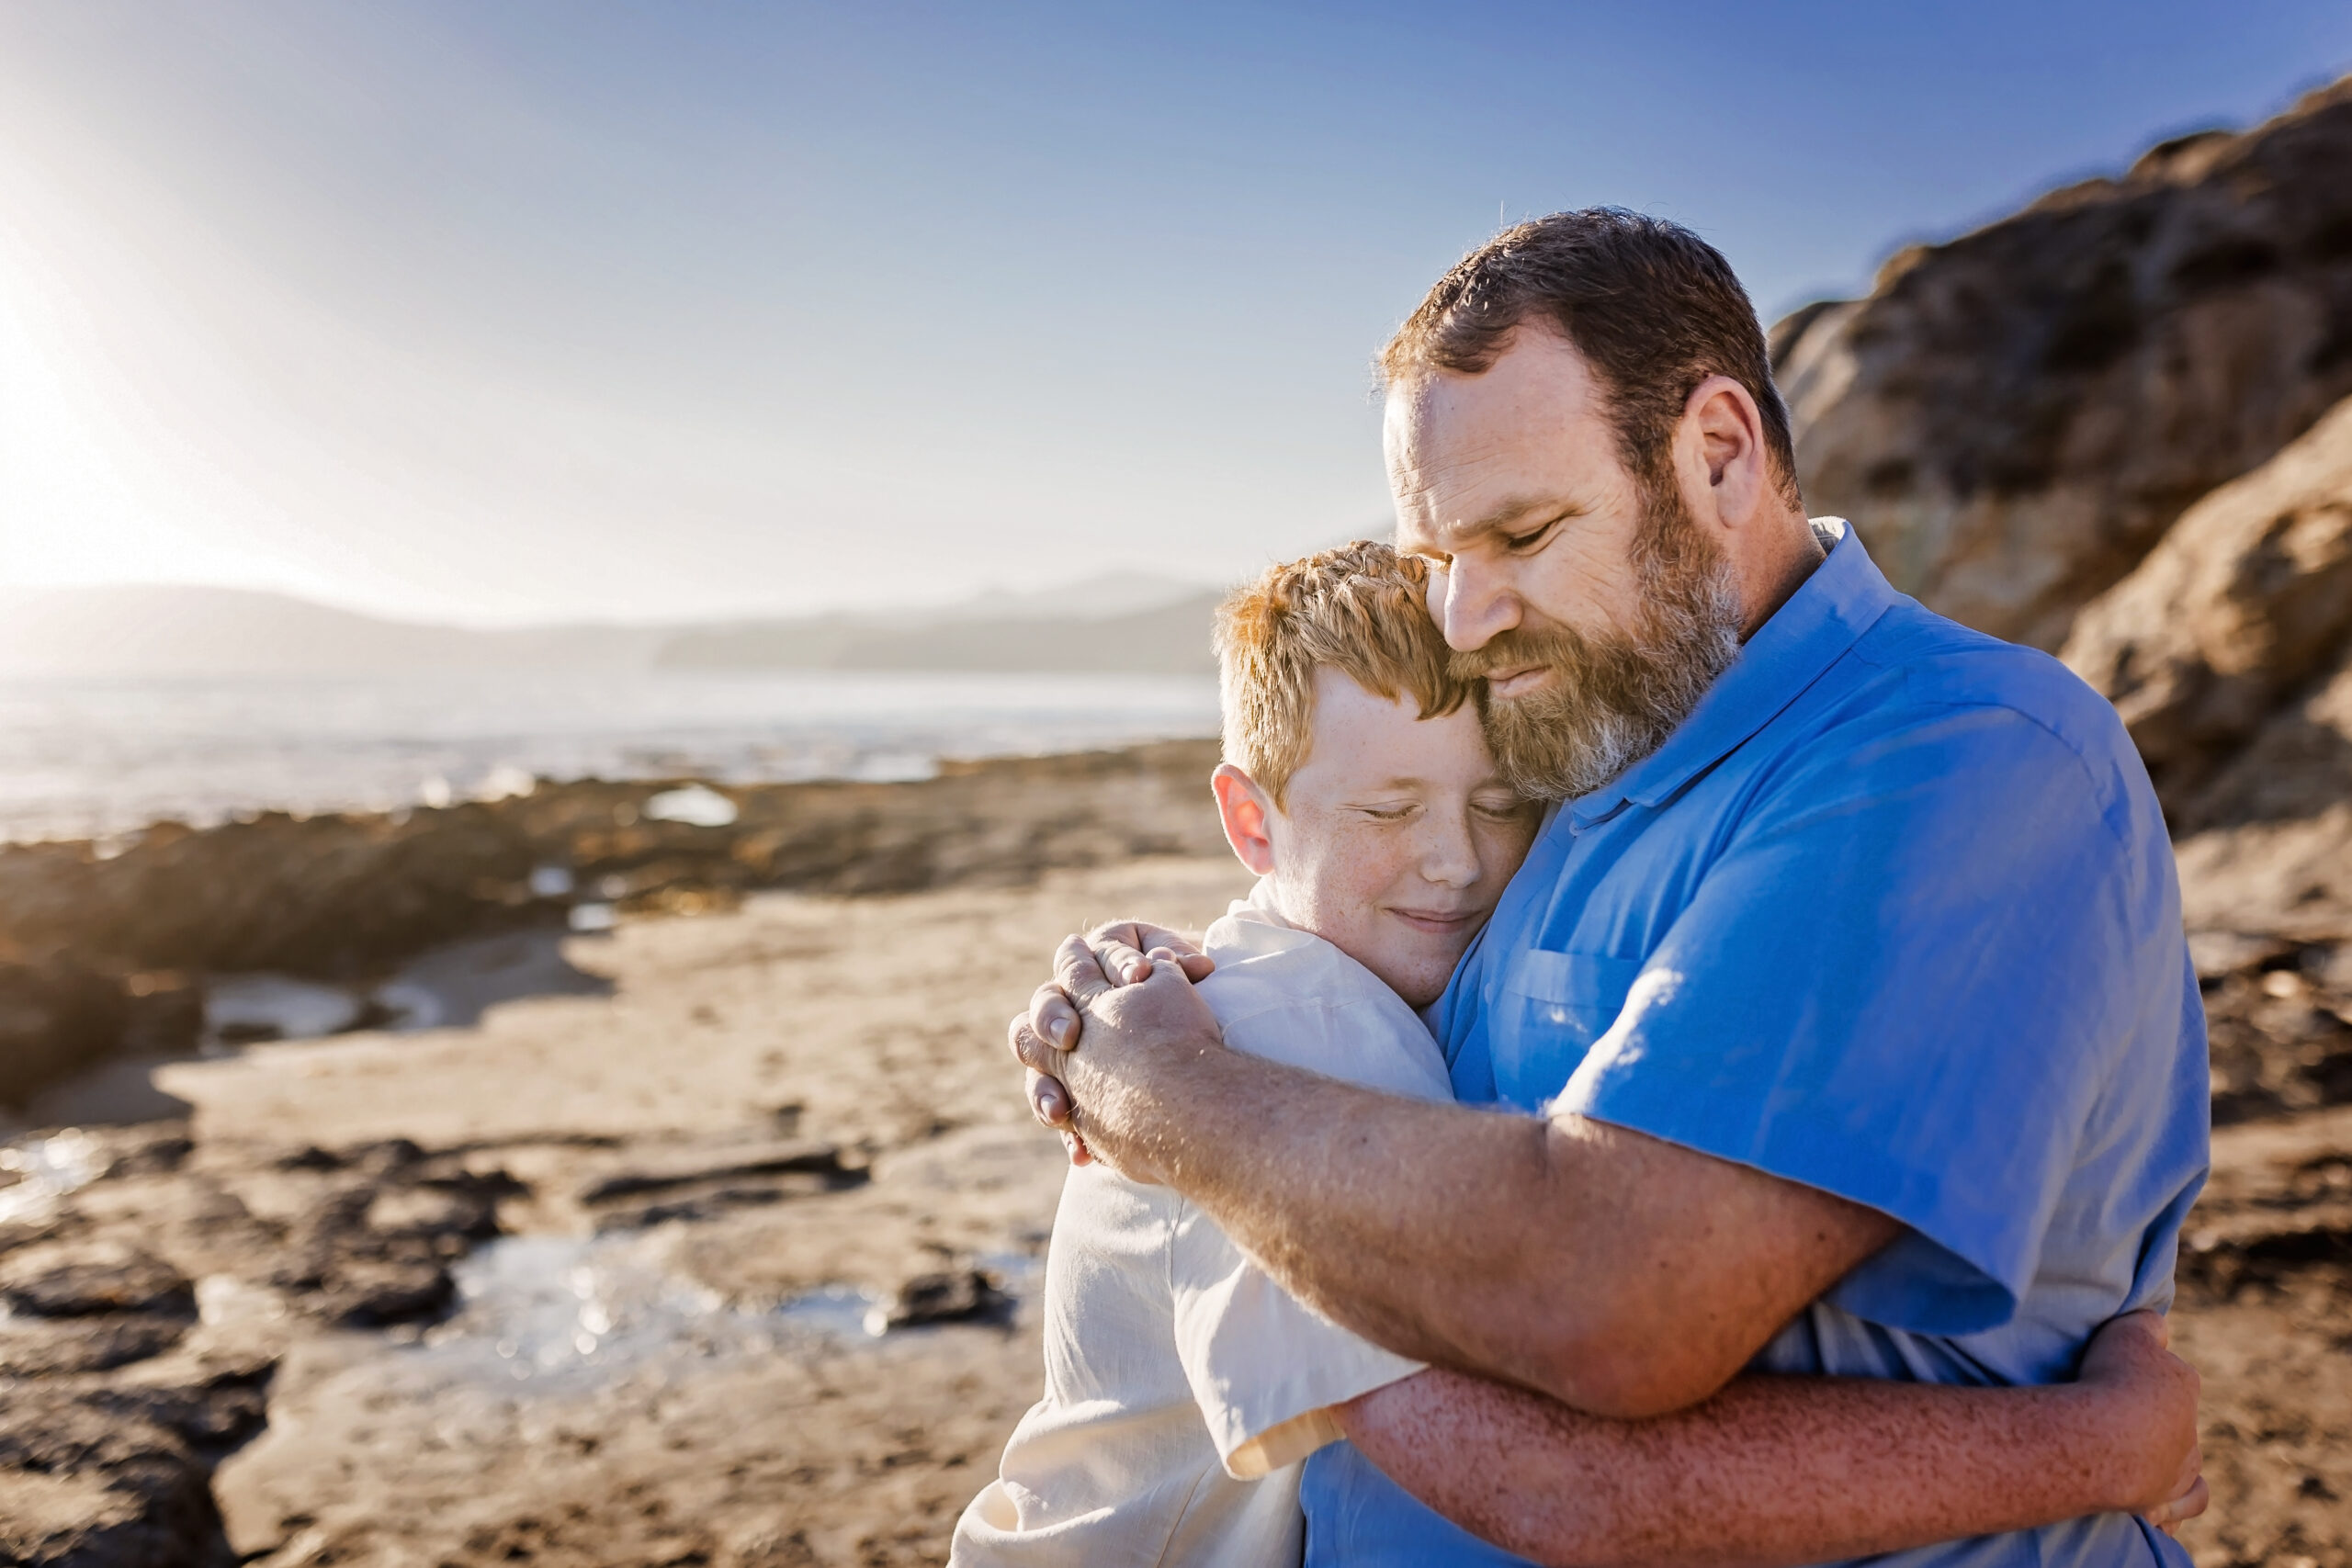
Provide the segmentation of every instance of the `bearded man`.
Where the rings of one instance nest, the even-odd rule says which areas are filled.
[[[1503,232],[1442,279],[1382,355],[1398,546],[1432,562],[1430,607],[1466,672],[1483,677],[1489,739],[1512,780],[1555,804],[1533,851],[1431,1014],[1461,1106],[1402,1101],[1227,1051],[1184,972],[1202,964],[1176,933],[1132,921],[1070,941],[1013,1035],[1039,1115],[1125,1172],[1180,1189],[1305,1302],[1432,1371],[1356,1401],[1304,1481],[1311,1564],[1513,1562],[1439,1515],[1506,1543],[1540,1540],[1543,1511],[1571,1505],[1575,1480],[1529,1470],[1532,1445],[1448,1382],[1494,1379],[1604,1416],[1644,1418],[1706,1401],[1743,1369],[1977,1385],[2061,1382],[2102,1320],[2169,1301],[2177,1231],[2207,1168],[2206,1040],[2165,829],[2144,773],[2112,710],[2050,658],[1962,629],[1892,590],[1850,528],[1804,514],[1788,425],[1752,309],[1724,258],[1676,225],[1611,210],[1561,214]],[[2186,1563],[2182,1549],[2141,1519],[2109,1515],[1902,1554],[1918,1563]]]

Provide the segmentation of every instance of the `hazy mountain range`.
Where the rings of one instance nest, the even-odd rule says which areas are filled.
[[[1021,671],[1072,667],[1133,672],[1191,673],[1214,671],[1208,631],[1220,591],[1174,580],[1129,574],[1040,593],[995,592],[954,606],[660,626],[581,624],[508,629],[478,629],[384,619],[273,592],[193,586],[124,586],[21,592],[0,595],[0,678],[96,678],[357,676],[499,671],[786,670]]]

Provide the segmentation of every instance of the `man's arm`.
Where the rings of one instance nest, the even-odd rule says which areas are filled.
[[[2078,1382],[2049,1388],[1986,1389],[1848,1380],[1744,1376],[1701,1406],[1646,1422],[1589,1417],[1522,1391],[1435,1369],[1367,1394],[1340,1409],[1341,1424],[1363,1455],[1428,1506],[1510,1551],[1549,1565],[1731,1565],[1767,1568],[1849,1558],[2044,1525],[2099,1512],[2138,1512],[2166,1529],[2206,1506],[2196,1442],[2197,1373],[2166,1351],[2164,1320],[2143,1312],[2114,1321],[2093,1342]]]
[[[1084,942],[1073,938],[1057,953],[1058,989],[1086,1010],[1083,1048],[1065,1053],[1044,1043],[1027,1018],[1014,1021],[1013,1048],[1032,1068],[1060,1077],[1080,1108],[1074,1122],[1096,1155],[1132,1175],[1168,1182],[1198,1204],[1295,1294],[1376,1343],[1412,1358],[1521,1385],[1595,1415],[1634,1418],[1682,1408],[1719,1391],[1793,1314],[1896,1234],[1895,1222],[1855,1203],[1645,1136],[1575,1117],[1544,1120],[1397,1100],[1225,1050],[1213,1018],[1174,963],[1150,964],[1139,983],[1114,987]],[[1039,1024],[1076,1023],[1057,995]],[[1114,953],[1111,962],[1133,974],[1138,954]]]

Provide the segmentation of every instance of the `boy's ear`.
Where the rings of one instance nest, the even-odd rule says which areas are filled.
[[[1273,870],[1274,863],[1269,826],[1272,807],[1261,788],[1246,773],[1230,763],[1221,763],[1211,776],[1224,832],[1237,857],[1253,873],[1263,876]]]

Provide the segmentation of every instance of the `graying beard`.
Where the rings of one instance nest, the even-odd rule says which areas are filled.
[[[1708,564],[1689,594],[1662,594],[1649,601],[1643,675],[1635,708],[1572,705],[1570,693],[1544,693],[1488,715],[1490,736],[1505,780],[1522,795],[1543,799],[1570,799],[1598,790],[1657,750],[1686,718],[1738,655],[1741,608],[1736,578],[1727,560],[1719,558]],[[1531,749],[1519,742],[1537,738],[1558,742]],[[1583,734],[1560,735],[1562,728]]]

